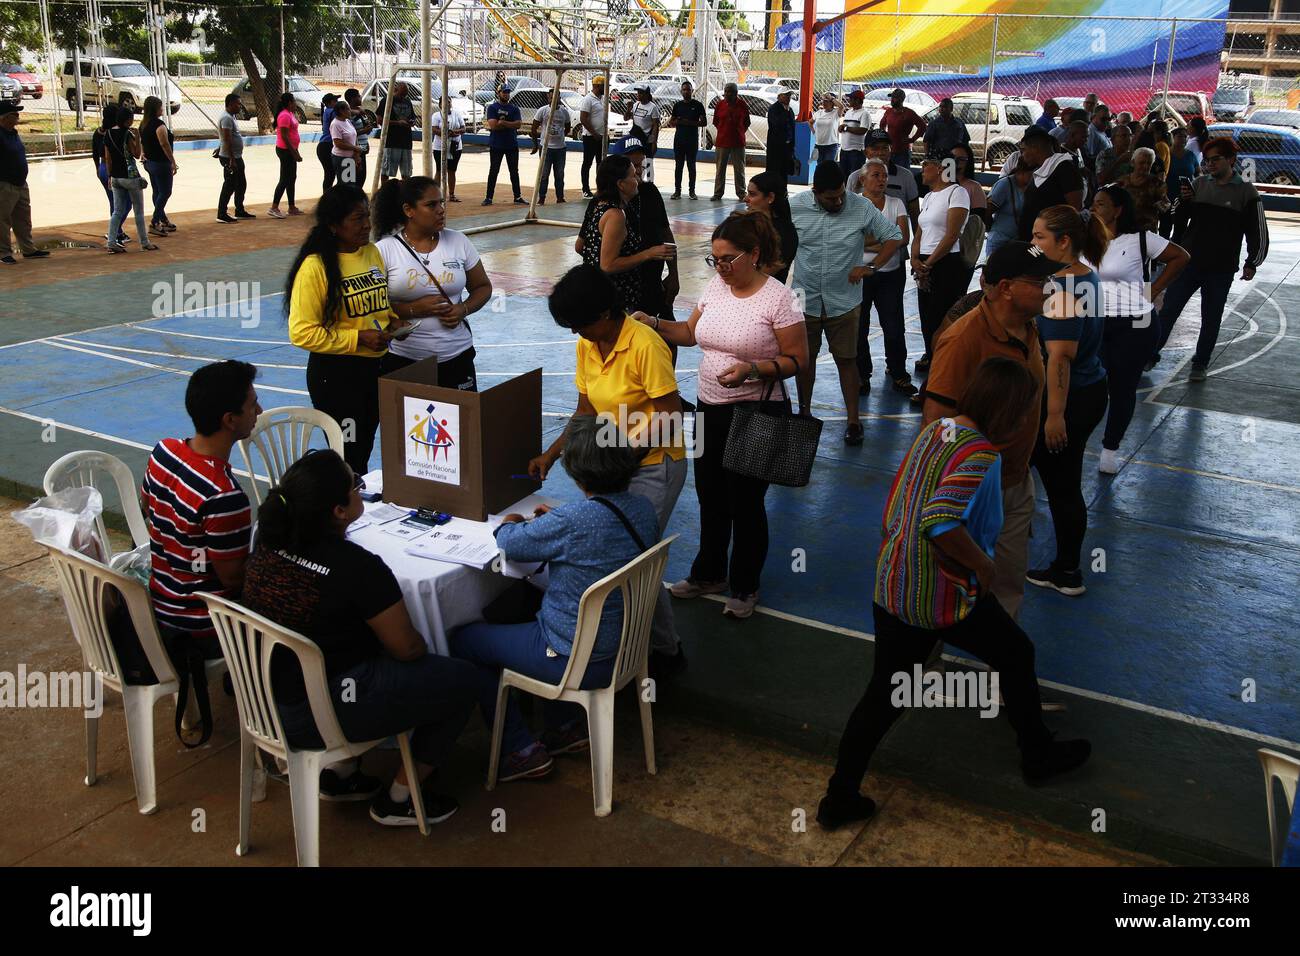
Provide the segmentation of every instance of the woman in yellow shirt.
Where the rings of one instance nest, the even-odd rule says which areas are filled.
[[[647,449],[628,491],[650,499],[662,534],[683,487],[687,470],[681,402],[669,348],[654,330],[626,316],[623,295],[607,273],[591,263],[574,267],[556,284],[547,302],[556,324],[577,334],[575,383],[578,391],[577,416],[598,416],[617,425],[633,446]],[[661,589],[653,622],[651,647],[656,668],[676,669],[684,660],[673,624],[671,601],[666,590]],[[529,474],[542,480],[562,454],[568,429],[543,453],[530,461]]]
[[[377,248],[369,242],[370,221],[367,197],[358,187],[343,185],[326,190],[315,210],[315,224],[299,250],[287,280],[290,342],[309,352],[306,378],[313,407],[333,417],[344,431],[345,459],[356,475],[367,473],[379,420],[378,381],[381,357],[386,353],[392,330],[402,324],[389,304],[386,267]]]

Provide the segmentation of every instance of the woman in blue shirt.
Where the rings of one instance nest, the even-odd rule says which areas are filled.
[[[1017,239],[1019,234],[1018,218],[1024,207],[1024,195],[1032,178],[1032,171],[1026,166],[1020,165],[1009,175],[999,178],[990,191],[987,202],[993,222],[986,235],[985,258],[990,257],[1004,242]]]
[[[580,599],[589,586],[621,568],[659,540],[658,519],[649,499],[627,491],[640,466],[641,449],[606,441],[602,431],[606,423],[594,416],[574,416],[569,427],[561,462],[587,498],[550,509],[540,508],[531,520],[517,514],[506,515],[496,533],[496,541],[508,561],[547,564],[549,581],[537,619],[521,624],[473,623],[450,635],[451,654],[477,665],[480,706],[487,726],[493,725],[501,670],[505,668],[558,685],[569,663]],[[544,706],[547,732],[541,742],[533,736],[512,697],[507,700],[499,781],[544,777],[552,767],[552,754],[586,751],[590,738],[579,704],[547,701]],[[623,632],[622,596],[616,591],[603,606],[595,644],[581,686],[588,690],[609,685]]]
[[[1051,280],[1056,287],[1036,321],[1046,354],[1046,377],[1042,426],[1030,464],[1037,469],[1048,498],[1056,539],[1056,557],[1048,568],[1028,571],[1027,581],[1074,597],[1085,593],[1079,562],[1087,523],[1087,509],[1081,489],[1083,455],[1089,436],[1105,416],[1108,400],[1107,374],[1099,356],[1105,327],[1100,281],[1091,264],[1100,262],[1110,241],[1105,227],[1095,216],[1086,222],[1072,206],[1058,205],[1042,210],[1033,224],[1032,241],[1049,259],[1067,264]]]

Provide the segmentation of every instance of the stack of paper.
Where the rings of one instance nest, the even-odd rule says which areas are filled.
[[[473,567],[483,570],[487,569],[499,553],[497,544],[490,534],[476,533],[461,529],[444,527],[436,529],[405,549],[406,553],[415,556]]]

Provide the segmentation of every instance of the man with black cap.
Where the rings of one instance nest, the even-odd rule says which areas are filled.
[[[1033,222],[1041,211],[1055,205],[1064,204],[1076,209],[1082,209],[1085,184],[1082,173],[1071,152],[1057,151],[1052,135],[1040,127],[1030,126],[1024,132],[1019,151],[1015,156],[1016,166],[1033,170],[1033,174],[1025,193],[1023,208],[1018,224],[1021,239],[1027,241],[1031,238]]]
[[[3,101],[0,105],[0,262],[9,265],[17,263],[9,237],[12,230],[17,239],[19,248],[24,258],[45,258],[51,254],[45,250],[38,250],[32,240],[30,192],[27,185],[28,165],[25,148],[16,130],[22,105]]]
[[[795,133],[796,117],[790,106],[793,90],[783,89],[778,95],[776,101],[768,108],[767,119],[768,125],[766,143],[767,156],[766,165],[768,170],[784,177],[795,172]]]
[[[843,113],[838,130],[840,134],[840,150],[839,163],[846,178],[863,165],[865,161],[865,140],[871,124],[866,111],[863,107],[864,95],[860,89],[855,89],[848,94],[848,106]]]
[[[511,87],[504,84],[498,89],[498,97],[486,110],[486,124],[489,130],[489,171],[485,198],[481,205],[491,205],[502,159],[506,161],[516,204],[528,204],[522,197],[518,160],[518,133],[523,124],[520,108],[510,102]]]
[[[1004,521],[997,540],[995,557],[996,577],[992,590],[1007,613],[1016,620],[1023,600],[1029,536],[1033,517],[1035,494],[1029,463],[1037,438],[1045,370],[1036,322],[1048,298],[1047,279],[1065,266],[1047,258],[1040,249],[1026,242],[1010,241],[999,247],[984,265],[982,280],[983,297],[978,306],[936,333],[923,410],[923,425],[952,414],[982,361],[993,356],[1004,356],[1026,365],[1038,385],[1016,437],[998,449],[1002,454],[1001,484]]]
[[[917,226],[917,221],[919,214],[919,192],[916,175],[912,173],[910,167],[901,167],[893,163],[891,156],[891,148],[888,134],[883,129],[875,129],[867,136],[865,146],[866,160],[878,159],[886,164],[888,172],[886,195],[895,197],[904,203],[914,230]],[[863,169],[859,168],[847,177],[847,187],[850,192],[861,194],[862,190],[860,183]]]
[[[658,106],[654,101],[650,87],[643,85],[636,88],[636,100],[625,109],[625,118],[632,121],[631,134],[640,138],[647,148],[648,154],[652,159],[656,150],[661,118]],[[653,179],[652,175],[648,178]]]

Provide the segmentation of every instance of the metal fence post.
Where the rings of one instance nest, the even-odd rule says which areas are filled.
[[[56,155],[64,155],[64,146],[61,127],[60,91],[57,85],[48,7],[48,0],[39,0],[39,13],[43,35],[49,87],[53,104],[53,117]]]
[[[989,66],[988,90],[986,98],[986,113],[984,127],[984,145],[982,161],[982,167],[983,171],[988,171],[988,156],[989,132],[992,108],[992,99],[993,93],[1000,17],[995,14],[993,18],[993,26]]]
[[[1164,82],[1162,102],[1162,114],[1168,110],[1168,96],[1174,53],[1177,31],[1178,20],[1174,18],[1171,24],[1171,30]]]

